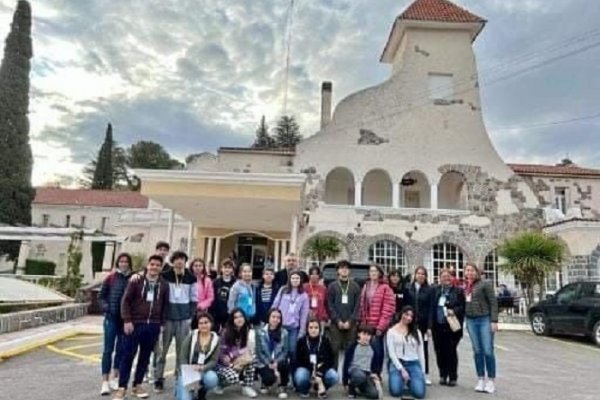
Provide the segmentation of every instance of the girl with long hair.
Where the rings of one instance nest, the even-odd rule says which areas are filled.
[[[243,263],[240,268],[238,281],[232,286],[229,296],[228,303],[228,309],[230,314],[234,308],[241,308],[249,322],[254,318],[256,313],[255,294],[255,287],[252,281],[252,266],[247,263]]]
[[[321,282],[321,269],[317,266],[312,266],[309,270],[309,282],[304,284],[304,289],[309,297],[310,310],[309,315],[315,318],[322,323],[324,323],[329,320],[326,304],[327,302],[327,289]]]
[[[404,288],[405,284],[400,270],[398,269],[392,269],[388,275],[388,283],[394,294],[395,300],[395,313],[399,313],[403,306]]]
[[[288,384],[290,373],[288,359],[288,350],[287,331],[282,328],[282,314],[280,310],[273,308],[267,313],[267,323],[262,327],[256,327],[256,352],[258,373],[261,379],[262,384],[261,389],[261,394],[268,394],[269,388],[277,384],[278,388],[278,397],[286,400],[287,396],[286,388]]]
[[[200,258],[195,258],[189,263],[190,269],[197,279],[197,296],[198,300],[197,307],[197,312],[192,319],[191,328],[196,330],[198,326],[197,314],[208,311],[212,304],[215,298],[213,285],[204,260]]]

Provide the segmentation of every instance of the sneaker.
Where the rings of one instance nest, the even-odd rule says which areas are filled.
[[[432,385],[432,381],[427,377],[426,376],[425,382],[427,386],[431,386]]]
[[[136,385],[136,386],[132,388],[132,395],[137,396],[135,397],[140,398],[144,399],[149,397],[149,393],[144,389],[142,385]]]
[[[324,392],[318,393],[318,398],[322,400],[328,398],[328,394],[325,390]]]
[[[213,393],[217,395],[223,395],[224,391],[222,387],[220,386],[218,386],[213,389]]]
[[[439,383],[439,385],[444,386],[448,385],[448,381],[447,378],[440,378]]]
[[[124,400],[125,398],[126,389],[124,388],[118,388],[115,392],[112,400]]]
[[[475,391],[478,392],[484,392],[485,390],[485,382],[483,379],[479,379],[477,384],[475,388]]]
[[[242,394],[247,397],[249,398],[253,398],[257,397],[258,394],[257,393],[252,387],[248,386],[244,386],[242,389]]]
[[[111,389],[109,383],[110,382],[104,381],[102,383],[100,394],[103,396],[108,395],[111,393]]]
[[[349,385],[348,388],[348,398],[351,399],[355,399],[357,396],[355,387],[351,385]]]
[[[300,398],[305,399],[306,399],[310,397],[309,393],[300,393]]]
[[[113,391],[119,390],[118,389],[119,387],[118,378],[113,378],[115,379],[110,380],[109,385],[110,389]]]
[[[488,380],[485,384],[484,388],[484,392],[491,394],[495,393],[496,390],[495,387],[494,381],[490,380]]]
[[[455,380],[450,380],[449,382],[448,380],[448,385],[449,387],[453,387],[457,386],[457,381]]]
[[[156,379],[154,383],[154,390],[156,393],[160,393],[164,391],[164,380],[162,379]]]
[[[286,388],[284,387],[279,387],[278,392],[278,398],[281,399],[287,399],[288,397],[288,393],[287,395]]]
[[[268,394],[269,393],[269,389],[264,385],[261,385],[260,389],[259,390],[260,393],[264,395]]]

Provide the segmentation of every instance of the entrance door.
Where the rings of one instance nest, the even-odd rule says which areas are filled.
[[[251,265],[253,269],[253,279],[260,279],[262,275],[262,270],[266,261],[267,251],[267,240],[266,238],[254,235],[240,235],[238,239],[237,247],[238,251],[238,264],[247,263]]]

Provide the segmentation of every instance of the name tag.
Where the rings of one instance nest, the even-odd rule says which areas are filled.
[[[397,296],[398,297],[396,298],[403,299],[403,294],[402,293],[398,293]]]
[[[294,303],[290,303],[289,307],[288,309],[290,313],[294,313],[296,309],[296,304]]]
[[[183,288],[181,287],[175,286],[174,291],[174,298],[176,299],[180,299],[182,297],[183,293]]]
[[[146,301],[149,302],[153,302],[154,300],[154,291],[152,290],[148,290],[146,296]]]
[[[199,365],[203,365],[205,364],[206,356],[204,353],[200,353],[198,356],[198,363]]]
[[[466,302],[469,302],[469,304],[472,300],[472,294],[467,294],[466,297]]]
[[[341,304],[348,304],[349,301],[348,296],[347,294],[342,294],[341,300]]]
[[[309,360],[310,358],[310,363],[316,365],[317,363],[317,355],[315,354],[310,354]]]
[[[310,307],[313,308],[317,308],[318,306],[318,298],[316,297],[311,297],[311,302]]]
[[[445,306],[446,301],[446,297],[445,296],[441,296],[439,299],[438,304],[438,306],[443,306],[441,307]]]

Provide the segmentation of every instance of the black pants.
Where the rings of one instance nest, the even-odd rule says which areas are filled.
[[[457,348],[462,336],[462,332],[452,332],[448,325],[449,324],[439,324],[435,323],[433,330],[433,338],[440,378],[455,381],[458,379],[457,370],[458,372],[458,361]]]
[[[258,368],[258,373],[261,379],[263,386],[269,387],[274,385],[278,381],[274,370],[267,366],[267,367]],[[289,364],[286,362],[281,362],[277,364],[277,370],[279,373],[280,379],[279,386],[284,387],[288,386],[290,372],[289,368]]]
[[[425,374],[429,375],[429,342],[427,336],[427,328],[423,329],[424,328],[418,328],[421,332],[424,341],[423,345],[424,349],[425,369]]]

